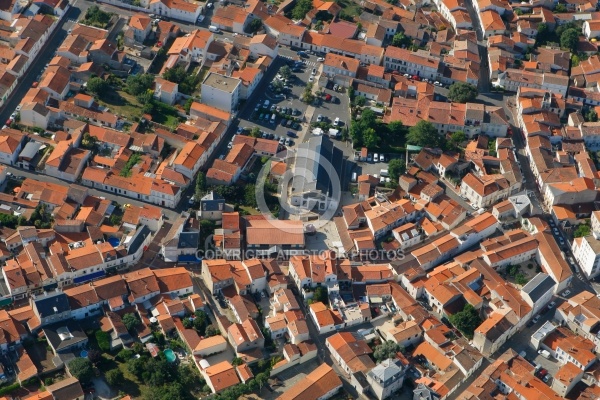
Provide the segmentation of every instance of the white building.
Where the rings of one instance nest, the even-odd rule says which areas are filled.
[[[240,96],[240,92],[241,80],[210,72],[207,76],[202,84],[201,92],[202,92],[201,102],[228,112],[234,111],[237,107]]]

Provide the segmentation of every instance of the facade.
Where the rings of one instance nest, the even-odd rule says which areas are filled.
[[[236,110],[240,97],[241,80],[232,78],[219,74],[210,72],[202,83],[202,94],[201,102],[231,113]]]

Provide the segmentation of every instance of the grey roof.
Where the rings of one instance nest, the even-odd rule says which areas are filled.
[[[549,291],[555,287],[556,283],[549,275],[542,273],[538,273],[535,277],[530,280],[522,289],[523,292],[527,293],[533,302],[535,303],[541,298]]]
[[[215,193],[211,191],[211,192],[206,195],[200,200],[201,206],[201,211],[222,211],[222,206],[225,202],[224,198]],[[218,206],[221,205],[221,208]]]
[[[293,193],[318,192],[327,195],[333,195],[334,183],[331,178],[339,177],[337,170],[342,170],[343,162],[343,154],[341,150],[334,146],[333,142],[326,136],[314,136],[307,142],[300,145],[297,152],[294,170],[296,174],[293,181]]]
[[[179,236],[178,248],[196,248],[198,244],[200,235],[199,236],[199,232],[182,232]]]
[[[509,201],[512,203],[516,210],[519,215],[523,215],[528,212],[529,212],[531,204],[531,201],[525,192],[521,194],[518,194],[509,198]]]
[[[88,339],[78,323],[72,320],[63,322],[47,326],[43,328],[43,332],[50,343],[58,354],[62,351],[67,351],[74,346],[80,346],[87,343]]]
[[[138,229],[133,238],[130,242],[128,248],[128,254],[133,254],[137,252],[139,248],[144,242],[147,237],[151,234],[150,229],[146,225],[142,225],[140,229]]]
[[[19,155],[19,157],[33,159],[42,146],[42,143],[40,143],[35,141],[31,141],[26,144],[24,148]]]
[[[385,387],[396,381],[401,377],[403,373],[403,369],[398,363],[391,359],[387,359],[382,362],[370,371],[368,373],[369,376],[379,383],[383,387]]]
[[[43,318],[56,314],[59,314],[70,310],[70,307],[67,296],[63,292],[55,294],[51,293],[44,294],[46,295],[39,296],[34,299],[34,304],[37,310],[39,315]]]

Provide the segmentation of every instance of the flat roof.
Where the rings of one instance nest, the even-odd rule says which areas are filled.
[[[241,82],[239,79],[229,77],[212,72],[207,75],[207,76],[202,84],[227,92],[232,93]]]

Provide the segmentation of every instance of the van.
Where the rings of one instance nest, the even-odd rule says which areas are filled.
[[[219,28],[215,27],[217,26],[211,25],[209,27],[209,31],[214,33],[218,33],[220,32]]]
[[[380,172],[380,176],[387,177],[389,176],[389,171],[386,169],[381,169]]]
[[[356,182],[357,180],[357,173],[355,172],[353,172],[352,177],[352,182]]]

